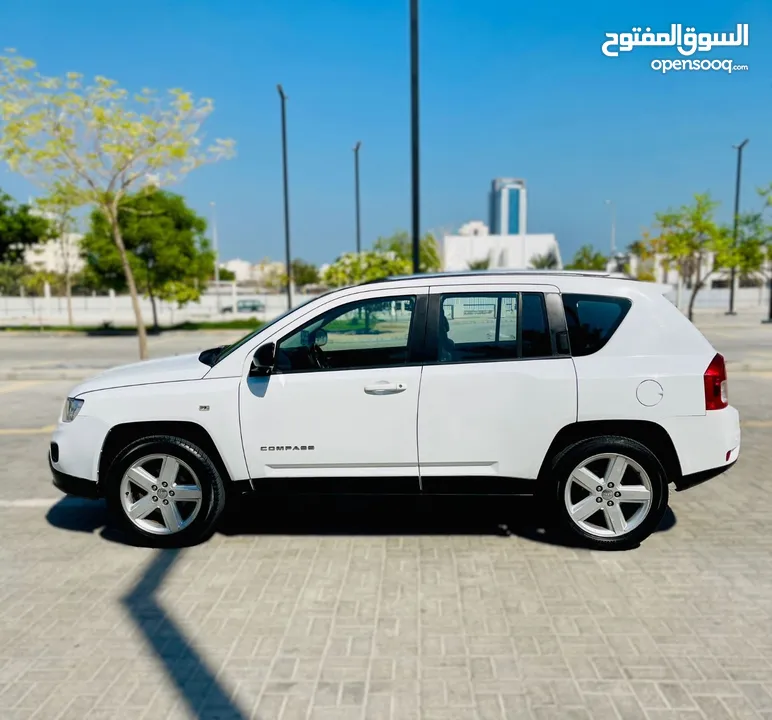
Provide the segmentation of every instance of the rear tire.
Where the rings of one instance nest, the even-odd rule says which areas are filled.
[[[578,442],[558,454],[553,463],[550,501],[561,524],[581,539],[582,543],[596,549],[621,550],[635,548],[658,528],[668,507],[668,483],[663,466],[652,452],[640,442],[622,436],[603,436]]]
[[[121,451],[107,472],[104,492],[110,514],[116,522],[137,544],[159,548],[178,548],[198,544],[210,538],[224,509],[226,495],[222,479],[214,464],[203,450],[187,440],[171,436],[150,436],[133,442]]]

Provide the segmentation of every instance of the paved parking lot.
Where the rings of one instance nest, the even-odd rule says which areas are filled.
[[[0,338],[0,368],[17,377],[0,382],[0,610],[0,719],[129,718],[409,720],[674,719],[772,718],[772,498],[769,491],[772,441],[772,326],[716,324],[705,330],[737,370],[730,374],[730,395],[745,421],[741,460],[730,473],[671,499],[671,511],[659,531],[639,549],[625,553],[588,552],[539,527],[538,514],[528,503],[372,500],[299,504],[251,503],[228,517],[208,544],[179,552],[133,548],[106,526],[102,504],[61,498],[52,486],[45,461],[49,430],[73,381],[58,379],[54,371],[22,374],[38,362],[65,363],[73,375],[97,364],[133,361],[136,339],[116,338],[101,346],[76,338]],[[171,354],[220,344],[222,335],[154,338],[153,354]]]

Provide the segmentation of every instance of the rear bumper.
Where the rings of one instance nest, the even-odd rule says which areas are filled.
[[[49,465],[53,478],[53,482],[54,486],[64,493],[70,495],[97,500],[100,496],[97,482],[69,475],[55,468],[49,455]]]
[[[707,474],[713,477],[729,468],[738,458],[741,447],[741,434],[739,413],[734,407],[730,406],[721,410],[709,411],[704,415],[673,417],[662,420],[661,424],[669,434],[677,454],[683,479]]]
[[[675,487],[677,491],[681,491],[689,489],[714,478],[722,474],[732,468],[736,464],[736,459],[726,465],[702,471],[688,475],[682,476],[674,482]]]

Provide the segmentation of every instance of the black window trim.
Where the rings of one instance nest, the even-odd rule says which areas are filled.
[[[318,321],[320,317],[334,310],[341,310],[341,315],[348,311],[342,308],[360,305],[366,302],[382,302],[397,301],[414,298],[414,306],[411,317],[407,345],[407,362],[396,365],[373,365],[353,367],[319,368],[292,370],[273,370],[271,374],[292,375],[382,369],[386,370],[396,368],[423,366],[422,348],[424,348],[427,329],[427,316],[428,296],[424,288],[404,288],[396,293],[380,296],[354,299],[340,305],[324,310],[274,342],[278,351],[283,341]]]
[[[560,357],[571,357],[570,343],[566,318],[562,295],[560,292],[548,292],[544,294],[544,301],[546,308],[551,337],[553,351],[553,355]]]
[[[428,316],[425,332],[425,360],[423,364],[427,366],[459,365],[535,361],[565,358],[569,355],[557,353],[554,338],[551,343],[552,355],[522,358],[522,295],[527,294],[537,294],[542,296],[542,308],[545,312],[549,335],[554,336],[552,319],[546,299],[546,295],[559,293],[548,293],[542,290],[481,290],[485,285],[480,285],[480,290],[470,290],[465,286],[459,286],[459,290],[437,292],[429,295],[428,308]],[[504,296],[517,296],[517,357],[508,358],[459,360],[444,362],[439,361],[439,326],[442,304],[442,298],[463,296],[480,297],[490,296],[500,298]],[[561,327],[565,328],[566,322],[563,315]],[[556,327],[561,328],[560,321],[556,318]],[[563,312],[562,300],[559,309]]]

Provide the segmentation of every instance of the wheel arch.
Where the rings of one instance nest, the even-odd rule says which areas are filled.
[[[197,446],[208,455],[220,474],[224,482],[230,484],[232,478],[226,466],[222,456],[209,432],[199,424],[188,421],[147,421],[123,423],[113,426],[108,433],[103,443],[99,458],[97,482],[101,485],[111,464],[119,452],[129,444],[144,437],[156,435],[164,435],[177,437],[189,441]]]
[[[549,474],[554,460],[563,451],[581,441],[605,435],[621,436],[639,442],[649,449],[659,460],[665,471],[668,483],[677,483],[682,476],[681,466],[675,446],[667,430],[656,422],[640,420],[602,420],[577,422],[563,427],[555,436],[545,456],[539,474],[539,480],[545,479]]]

